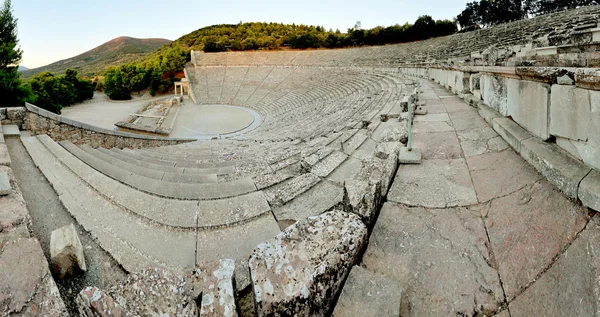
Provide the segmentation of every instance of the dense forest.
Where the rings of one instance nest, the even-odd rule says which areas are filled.
[[[487,27],[499,24],[550,13],[558,11],[592,5],[598,5],[600,1],[594,0],[480,0],[467,3],[466,7],[456,18],[456,22],[464,29],[470,30],[481,27]]]

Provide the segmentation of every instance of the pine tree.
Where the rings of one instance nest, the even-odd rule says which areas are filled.
[[[17,30],[17,21],[12,14],[11,0],[5,0],[2,10],[0,10],[0,106],[20,106],[26,95],[26,91],[22,86],[18,71],[18,66],[22,57],[22,50],[18,47]]]

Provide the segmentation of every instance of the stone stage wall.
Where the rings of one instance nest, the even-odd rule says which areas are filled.
[[[580,199],[584,205],[592,209],[600,210],[600,91],[600,70],[587,68],[517,67],[453,67],[415,65],[401,69],[405,74],[429,79],[441,84],[466,100],[472,105],[479,108],[480,113],[509,144],[558,188],[571,198]]]

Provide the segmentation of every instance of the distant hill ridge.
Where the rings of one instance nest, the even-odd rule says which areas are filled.
[[[141,39],[123,36],[111,40],[97,47],[82,54],[47,65],[38,68],[26,70],[22,72],[22,78],[27,79],[32,77],[41,72],[48,71],[58,74],[62,74],[67,68],[76,69],[81,76],[92,76],[103,72],[106,67],[118,65],[135,61],[149,53],[154,51],[163,46],[171,43],[171,40],[157,38]]]

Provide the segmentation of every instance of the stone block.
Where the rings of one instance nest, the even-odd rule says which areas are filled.
[[[198,298],[200,293],[202,296],[200,303],[200,316],[237,316],[234,292],[234,281],[235,261],[231,259],[225,259],[214,263],[202,265],[195,269],[191,277],[187,278],[189,285],[194,289],[191,293],[193,298]]]
[[[12,190],[12,188],[9,180],[9,176],[7,172],[0,172],[0,196],[5,196],[11,194]]]
[[[7,145],[3,143],[0,143],[0,165],[3,166],[10,166],[11,164],[11,159],[8,150]]]
[[[10,125],[2,125],[2,130],[5,137],[12,136],[20,136],[19,126],[12,124],[8,124]]]
[[[85,287],[78,295],[76,299],[76,304],[78,311],[80,317],[95,317],[99,316],[108,317],[116,317],[127,316],[126,311],[111,297],[97,287]]]
[[[361,217],[361,218],[368,228],[372,228],[373,225],[377,217],[377,213],[381,204],[382,199],[381,186],[380,182],[371,183],[359,180],[346,180],[344,184],[344,196],[343,200],[345,209],[348,212],[353,213]]]
[[[550,86],[546,84],[522,80],[512,79],[507,79],[507,99],[508,115],[512,116],[513,120],[537,136],[544,140],[549,139],[548,122],[549,124],[548,112],[550,96]]]
[[[391,155],[398,155],[400,148],[404,146],[399,142],[383,142],[378,144],[375,153],[375,157],[382,159],[386,159]]]
[[[85,271],[87,270],[82,246],[76,229],[73,223],[70,224],[55,230],[51,234],[50,248],[52,268],[59,278],[63,278],[67,275],[72,275],[80,271]]]
[[[341,290],[342,284],[366,243],[367,237],[367,229],[358,216],[337,209],[299,222],[289,227],[274,238],[258,245],[250,257],[249,264],[254,293],[255,305],[258,316],[321,316],[332,310],[333,301]]]
[[[550,118],[550,134],[576,140],[587,141],[587,130],[591,115],[591,109],[590,94],[588,90],[577,88],[573,86],[553,85],[551,93]]]
[[[390,279],[378,274],[372,273],[365,269],[359,266],[354,266],[346,282],[332,316],[339,317],[370,316],[400,316],[400,308],[402,293],[402,287],[397,281]]]
[[[569,197],[575,199],[577,198],[579,184],[584,177],[589,173],[591,169],[562,150],[556,145],[543,142],[535,138],[530,138],[521,142],[521,156],[533,166],[555,186]]]
[[[507,101],[507,93],[506,78],[485,74],[481,78],[481,86],[483,98],[484,103],[504,116],[508,116]]]
[[[585,206],[596,211],[600,211],[600,172],[592,170],[582,181],[579,187],[578,192],[578,197]]]
[[[492,124],[493,128],[516,152],[521,153],[521,145],[522,141],[535,137],[509,118],[500,117],[493,120]]]
[[[2,301],[0,308],[0,316],[68,316],[67,310],[49,270],[47,262],[39,242],[33,238],[28,239],[22,239],[4,244],[0,244],[0,297]]]
[[[583,68],[575,70],[575,85],[581,88],[593,90],[600,90],[600,70],[591,68]]]
[[[481,117],[487,122],[491,125],[494,119],[496,118],[500,118],[504,117],[497,112],[497,111],[482,103],[479,103],[477,106],[478,112]]]
[[[8,120],[15,122],[21,121],[20,122],[24,121],[24,119],[26,115],[26,111],[25,107],[9,107],[8,109],[7,107],[7,112],[6,116]]]

